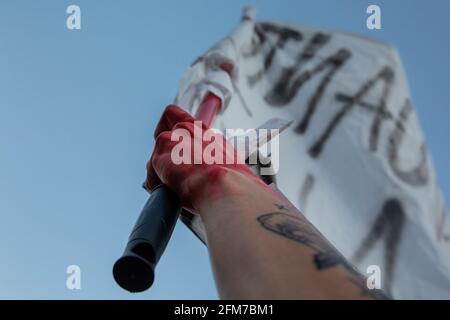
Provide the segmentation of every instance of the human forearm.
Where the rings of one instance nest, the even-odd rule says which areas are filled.
[[[362,295],[366,290],[365,281],[307,220],[282,196],[271,189],[242,162],[237,160],[241,159],[229,142],[220,134],[211,134],[214,138],[212,142],[205,142],[202,134],[194,134],[202,127],[191,116],[176,106],[168,106],[164,112],[155,131],[155,148],[147,166],[147,179],[144,186],[150,191],[162,183],[168,185],[179,197],[184,207],[201,215],[207,231],[207,241],[218,288],[222,298],[288,298],[292,299],[315,298],[334,298],[345,299],[370,298],[370,295]],[[214,146],[214,157],[221,154],[226,162],[214,161],[212,155],[206,157],[207,162],[196,163],[192,146],[198,144],[205,149]],[[174,161],[174,157],[182,150],[184,160],[180,163]],[[206,155],[197,151],[197,157]]]
[[[365,287],[365,281],[306,219],[303,215],[281,196],[272,191],[259,188],[251,179],[231,171],[227,175],[216,188],[222,187],[223,195],[205,199],[199,208],[207,231],[208,245],[217,285],[221,297],[226,299],[267,298],[302,299],[363,299],[381,297],[379,293],[375,295]]]

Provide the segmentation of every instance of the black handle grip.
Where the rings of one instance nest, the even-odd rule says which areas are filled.
[[[154,280],[154,270],[168,243],[181,210],[180,202],[175,194],[166,185],[161,185],[152,192],[141,213],[130,236],[125,250],[121,258],[116,261],[113,268],[113,276],[117,283],[123,288],[131,292],[141,292],[147,290],[152,284]]]

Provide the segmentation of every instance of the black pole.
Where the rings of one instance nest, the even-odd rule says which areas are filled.
[[[122,257],[117,260],[113,268],[113,276],[117,283],[123,288],[131,292],[141,292],[147,290],[152,284],[154,280],[154,270],[168,243],[181,210],[180,202],[175,194],[166,185],[161,185],[152,192],[141,213],[129,237],[127,245]]]
[[[130,236],[124,253],[120,259],[115,262],[113,269],[113,275],[117,283],[123,288],[131,292],[141,292],[147,290],[152,284],[154,280],[154,269],[164,251],[171,236],[175,225],[182,209],[180,202],[175,194],[166,185],[161,185],[153,191],[149,199],[145,205],[135,226]],[[221,107],[221,99],[212,93],[207,93],[197,111],[196,118],[209,126]]]

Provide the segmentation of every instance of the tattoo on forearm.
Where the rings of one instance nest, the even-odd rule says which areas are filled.
[[[314,250],[313,261],[317,269],[321,270],[340,265],[345,265],[346,263],[345,259],[332,247],[328,243],[307,221],[298,217],[288,214],[280,212],[273,212],[258,217],[258,221],[264,228],[282,236],[305,245]]]
[[[280,211],[264,214],[256,218],[262,227],[274,233],[304,245],[314,250],[313,259],[313,263],[318,270],[323,270],[337,266],[343,266],[349,273],[349,277],[351,281],[359,286],[365,295],[370,295],[374,298],[379,299],[386,299],[387,297],[383,294],[381,290],[368,290],[366,283],[366,279],[351,265],[347,261],[321,234],[316,228],[303,217],[291,214],[289,209],[283,205],[275,203],[275,207]]]

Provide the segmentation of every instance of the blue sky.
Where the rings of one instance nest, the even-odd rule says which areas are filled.
[[[158,267],[154,287],[145,293],[132,295],[119,288],[112,279],[111,268],[116,258],[121,254],[132,226],[147,196],[141,185],[145,176],[145,164],[153,146],[152,132],[163,108],[174,99],[179,80],[185,69],[196,57],[223,37],[238,23],[243,5],[250,4],[256,7],[258,19],[313,25],[360,33],[392,43],[399,49],[409,80],[414,104],[418,113],[446,200],[450,200],[450,150],[447,138],[450,134],[450,60],[450,42],[447,37],[450,26],[450,2],[446,0],[408,0],[386,1],[347,0],[257,1],[163,1],[49,0],[43,1],[1,0],[0,6],[0,250],[2,257],[0,268],[0,298],[117,299],[135,298],[142,299],[213,299],[217,297],[205,247],[180,223]],[[369,4],[379,4],[382,10],[382,31],[366,30],[366,9]],[[66,28],[66,7],[71,4],[80,5],[82,13],[82,30],[70,31]],[[72,264],[80,265],[82,272],[82,290],[66,290],[66,267]]]

